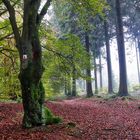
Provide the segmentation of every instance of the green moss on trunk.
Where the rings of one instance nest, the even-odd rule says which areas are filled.
[[[45,96],[45,91],[42,83],[40,79],[42,78],[39,78],[37,79],[35,74],[37,74],[37,70],[34,74],[33,70],[34,66],[33,65],[29,65],[27,69],[21,71],[20,76],[21,85],[22,91],[22,95],[24,111],[23,123],[23,127],[26,128],[28,128],[44,124],[46,124],[46,125],[60,122],[62,120],[58,117],[55,117],[51,112],[49,109],[45,108],[43,104],[44,104]],[[38,67],[39,72],[39,74],[41,70]],[[41,77],[40,75],[39,77]]]

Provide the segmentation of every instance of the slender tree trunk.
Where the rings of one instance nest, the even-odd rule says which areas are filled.
[[[72,95],[74,98],[77,94],[76,89],[76,70],[74,66],[73,70],[72,83]]]
[[[117,37],[118,50],[119,60],[119,68],[120,72],[119,74],[120,78],[119,87],[119,96],[128,96],[127,78],[126,63],[125,52],[124,37],[123,30],[122,17],[121,13],[120,0],[116,0],[116,9],[117,23],[116,21],[117,25],[116,27]]]
[[[102,62],[101,53],[100,51],[99,60],[99,66],[100,78],[100,89],[104,88],[103,87],[103,82],[102,78],[103,80],[102,75]]]
[[[106,49],[107,57],[107,64],[108,78],[108,93],[113,93],[113,85],[112,82],[113,84],[112,79],[112,70],[111,57],[110,50],[109,39],[108,30],[108,26],[107,21],[104,21],[104,25],[105,35]]]
[[[69,78],[67,83],[67,87],[68,93],[67,94],[69,97],[72,96],[71,85],[71,79]]]
[[[67,79],[65,74],[65,78],[64,87],[64,95],[68,96],[67,95]]]
[[[96,59],[94,55],[94,74],[95,80],[94,78],[95,84],[95,94],[98,94],[98,88],[97,75],[97,68]]]
[[[89,57],[88,63],[89,65],[87,69],[86,70],[86,75],[88,76],[88,80],[86,80],[86,85],[87,97],[89,97],[93,96],[92,86],[91,73],[90,63],[90,59]],[[90,49],[89,36],[87,32],[85,32],[85,44],[87,53],[90,55]]]
[[[64,88],[65,95],[69,97],[72,96],[71,85],[71,77],[70,79],[68,75],[65,79],[65,90]]]
[[[138,50],[137,41],[135,41],[136,56],[137,64],[138,77],[139,85],[140,83],[140,76],[139,63],[138,54]]]
[[[139,54],[139,62],[140,60],[140,38],[138,36],[137,41],[138,48]]]
[[[77,95],[76,90],[76,80],[73,76],[72,81],[72,96],[75,97]]]

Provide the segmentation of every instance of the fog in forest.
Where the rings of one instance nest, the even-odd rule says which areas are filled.
[[[139,84],[138,73],[137,62],[136,53],[135,42],[131,41],[132,42],[128,41],[130,42],[125,42],[126,59],[127,71],[128,84],[129,88],[132,88],[132,86]],[[112,64],[113,80],[114,87],[117,91],[118,88],[119,80],[119,67],[118,60],[117,43],[115,39],[114,38],[111,42],[111,52]],[[103,73],[103,86],[106,87],[108,86],[106,80],[107,82],[107,70],[106,59],[104,58],[102,58],[103,71],[102,75]],[[105,46],[103,49],[104,52],[105,48]],[[99,77],[98,75],[98,80],[99,78]],[[99,75],[99,73],[97,74]],[[99,83],[98,84],[99,86]]]

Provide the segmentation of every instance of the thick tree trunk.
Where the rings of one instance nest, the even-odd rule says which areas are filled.
[[[44,95],[45,95],[43,86],[41,81],[42,73],[43,75],[42,55],[41,45],[40,44],[38,32],[38,25],[36,24],[37,14],[38,7],[39,1],[31,4],[30,2],[25,2],[24,5],[27,9],[24,8],[24,16],[23,31],[21,39],[20,53],[21,65],[20,70],[20,74],[19,78],[21,83],[22,94],[24,111],[23,124],[24,127],[30,127],[40,125],[43,123],[43,118],[42,114],[44,99]]]
[[[53,116],[53,114],[48,109],[44,107],[45,93],[45,91],[43,85],[41,81],[42,75],[44,70],[42,62],[42,52],[41,47],[39,42],[38,33],[34,31],[34,36],[33,40],[25,41],[23,42],[27,42],[26,44],[24,43],[21,44],[24,46],[20,47],[25,49],[23,53],[22,49],[20,52],[21,64],[19,77],[21,85],[22,95],[24,112],[23,123],[23,127],[28,128],[39,125],[46,124],[58,123],[61,120],[57,117]]]
[[[121,13],[120,0],[116,0],[116,9],[117,23],[116,21],[117,25],[116,27],[117,37],[118,50],[119,60],[119,68],[120,72],[119,74],[120,78],[119,87],[119,96],[128,96],[127,78],[126,65],[125,50],[124,39],[123,30],[122,17]]]
[[[52,0],[47,0],[40,12],[39,13],[40,3],[41,5],[40,0],[24,0],[23,2],[24,6],[23,8],[24,12],[23,16],[22,35],[20,33],[17,25],[16,18],[16,13],[14,8],[11,4],[9,0],[2,0],[5,5],[9,13],[9,17],[15,38],[16,44],[16,46],[19,52],[20,60],[20,71],[19,78],[21,85],[23,103],[24,113],[23,122],[23,126],[27,128],[40,125],[43,124],[47,124],[56,123],[60,121],[60,119],[56,117],[54,117],[52,113],[48,109],[43,107],[45,93],[41,79],[43,72],[42,57],[42,53],[38,32],[38,28],[41,22],[49,7]]]
[[[104,25],[105,35],[106,49],[107,57],[107,64],[108,78],[108,93],[113,93],[113,89],[112,78],[112,68],[111,61],[110,48],[109,41],[108,28],[107,21],[104,21]]]
[[[90,63],[90,59],[89,58],[88,63],[89,65],[87,69],[86,70],[86,74],[88,78],[88,80],[86,80],[86,87],[87,97],[89,97],[93,96],[92,86],[91,73]],[[87,53],[90,55],[90,46],[88,33],[86,31],[85,36],[85,44]]]
[[[40,125],[45,124],[49,124],[57,122],[58,118],[54,117],[52,113],[46,108],[43,105],[45,97],[45,92],[41,80],[43,72],[42,57],[42,49],[40,43],[38,31],[37,16],[37,15],[40,2],[39,0],[37,1],[31,1],[33,2],[26,1],[23,5],[27,8],[24,8],[24,17],[23,30],[21,40],[21,46],[20,55],[21,63],[20,74],[19,78],[21,83],[22,94],[24,111],[23,124],[24,127],[31,127]]]
[[[24,111],[23,124],[24,127],[30,127],[40,125],[43,123],[42,109],[44,101],[45,96],[45,92],[42,84],[41,79],[43,72],[43,68],[41,60],[41,48],[39,51],[33,52],[32,44],[29,40],[27,43],[22,46],[21,48],[25,48],[25,45],[26,45],[27,50],[25,55],[22,51],[20,58],[21,58],[21,62],[20,73],[19,78],[21,83],[22,95]],[[27,45],[28,44],[30,45]],[[24,58],[25,57],[27,58]]]
[[[38,7],[40,3],[39,1],[34,2],[32,3],[29,1],[25,1],[24,4],[24,15],[23,30],[20,45],[21,43],[20,50],[20,56],[21,62],[20,73],[19,77],[21,84],[23,103],[24,110],[23,125],[25,127],[30,127],[40,125],[43,123],[42,108],[44,101],[44,91],[43,86],[41,82],[41,78],[43,73],[42,58],[42,53],[39,39],[38,30],[38,26],[36,23]]]
[[[30,65],[27,69],[23,70],[22,68],[20,75],[20,79],[22,92],[23,105],[24,109],[23,126],[28,127],[30,127],[40,125],[43,123],[42,120],[42,109],[44,101],[45,94],[43,86],[41,81],[39,77],[39,79],[36,79],[36,75],[32,74],[31,74],[34,68],[34,65],[33,67],[31,63]],[[39,73],[39,70],[38,71]]]
[[[98,88],[97,75],[97,68],[96,59],[94,55],[94,74],[95,80],[94,78],[95,84],[95,94],[98,94]]]

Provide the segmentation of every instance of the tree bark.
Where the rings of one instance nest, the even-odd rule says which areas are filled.
[[[88,63],[89,65],[87,69],[86,70],[86,74],[88,78],[88,80],[86,80],[86,87],[87,97],[89,97],[93,96],[92,86],[91,75],[91,70],[90,63],[90,59],[89,57]],[[87,32],[85,32],[85,44],[87,53],[90,55],[90,49],[89,36]]]
[[[43,105],[45,97],[45,93],[41,79],[43,72],[42,58],[41,47],[40,45],[33,41],[26,41],[26,44],[22,43],[23,47],[22,48],[26,49],[26,53],[24,52],[21,53],[21,64],[19,78],[21,83],[22,95],[24,111],[23,124],[24,127],[30,127],[40,125],[44,122],[42,122],[43,118],[42,113]],[[27,59],[22,58],[24,57],[22,56],[27,55]],[[35,41],[39,39],[38,38],[34,38]],[[37,44],[36,45],[36,46],[33,45]]]
[[[104,88],[103,87],[103,82],[102,78],[103,80],[102,75],[102,62],[101,53],[100,51],[99,58],[99,66],[100,78],[100,89]]]
[[[111,57],[110,50],[109,39],[108,30],[108,26],[107,21],[104,21],[104,25],[105,35],[106,49],[107,57],[107,64],[108,78],[108,93],[113,93],[113,89],[112,78],[112,72]]]
[[[77,94],[76,89],[76,70],[74,66],[73,70],[72,79],[72,95],[74,98]]]
[[[119,96],[128,96],[127,78],[126,63],[125,52],[124,37],[123,30],[122,17],[121,13],[120,0],[116,0],[116,16],[117,20],[116,23],[117,27],[116,25],[117,39],[118,48],[119,62],[119,68],[120,72],[119,74],[120,78],[119,87]]]
[[[67,79],[65,74],[65,78],[64,87],[64,93],[67,97]]]
[[[98,94],[98,88],[97,75],[97,68],[96,57],[94,55],[94,74],[95,80],[94,78],[95,84],[95,94]]]
[[[68,97],[71,97],[72,96],[71,83],[71,78],[68,76],[65,83],[65,92]]]
[[[137,65],[138,77],[138,81],[140,85],[140,72],[139,65],[138,52],[138,48],[139,50],[137,43],[137,41],[135,41],[136,56]]]
[[[139,53],[139,61],[140,59],[140,37],[138,37],[137,40],[138,49]]]
[[[38,26],[36,23],[38,8],[40,3],[39,1],[33,2],[29,1],[25,1],[24,4],[24,14],[23,31],[21,39],[20,56],[21,63],[20,72],[19,78],[21,83],[22,95],[24,111],[23,124],[24,127],[30,127],[40,125],[44,122],[41,121],[43,120],[42,111],[42,107],[44,102],[45,92],[42,84],[41,79],[43,72],[42,57],[42,53],[38,32]]]

